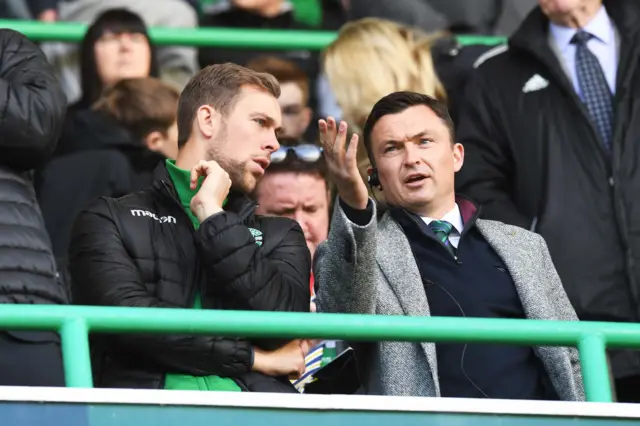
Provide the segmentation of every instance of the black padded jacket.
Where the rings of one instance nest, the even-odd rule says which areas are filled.
[[[43,304],[68,304],[68,295],[57,276],[56,267],[49,240],[31,182],[30,171],[42,166],[52,153],[61,130],[66,108],[66,99],[52,70],[41,50],[20,33],[6,29],[0,29],[0,303]],[[34,337],[40,333],[30,333]]]
[[[284,218],[254,216],[256,204],[243,195],[231,194],[223,212],[209,217],[195,230],[180,203],[164,163],[155,170],[152,188],[117,199],[100,198],[78,216],[72,234],[69,259],[74,303],[88,305],[175,308],[192,308],[196,292],[200,292],[203,309],[219,309],[308,312],[311,262],[303,233],[296,221]],[[104,387],[163,388],[166,372],[199,376],[216,375],[233,378],[244,391],[295,391],[285,378],[271,378],[251,371],[254,344],[269,351],[283,344],[283,340],[248,341],[244,339],[188,335],[120,335],[92,336],[92,355],[96,385]]]

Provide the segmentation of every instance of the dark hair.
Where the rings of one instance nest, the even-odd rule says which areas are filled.
[[[327,186],[329,185],[326,167],[323,158],[317,162],[313,163],[304,162],[294,157],[287,157],[287,159],[280,163],[271,164],[265,172],[268,174],[287,172],[310,174],[317,174],[324,180],[327,182]]]
[[[155,50],[149,38],[146,25],[138,15],[126,9],[110,9],[100,14],[89,27],[81,43],[80,52],[80,79],[82,92],[80,101],[76,103],[73,108],[88,108],[99,98],[104,88],[98,74],[94,48],[97,41],[108,31],[117,34],[127,33],[144,35],[149,43],[151,52],[150,77],[159,77],[159,68]]]
[[[410,107],[422,105],[426,106],[434,112],[444,123],[447,127],[449,131],[452,143],[455,141],[455,137],[454,124],[451,118],[446,105],[442,102],[432,97],[427,95],[409,91],[398,91],[385,96],[376,102],[366,120],[363,130],[363,139],[365,148],[370,161],[373,167],[375,167],[375,162],[371,148],[371,134],[374,126],[383,116],[401,113]]]
[[[166,135],[169,128],[176,122],[179,93],[174,87],[157,79],[148,77],[144,78],[124,79],[106,89],[100,98],[92,107],[95,110],[103,112],[110,116],[123,127],[130,131],[137,141],[141,141],[152,132],[158,131]]]
[[[277,163],[272,163],[266,170],[266,174],[271,174],[280,172],[282,173],[287,172],[311,174],[319,175],[326,182],[328,190],[330,187],[326,164],[323,156],[322,155],[318,161],[312,163],[303,161],[297,158],[294,153],[290,151],[284,161]]]
[[[260,87],[277,98],[280,96],[280,87],[277,81],[272,75],[257,72],[233,63],[226,63],[207,66],[199,71],[185,86],[180,97],[178,109],[178,144],[181,148],[190,137],[197,110],[204,105],[210,105],[224,117],[228,114],[234,105],[243,86],[248,85]]]

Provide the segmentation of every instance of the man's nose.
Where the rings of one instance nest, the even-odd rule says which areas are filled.
[[[275,134],[271,135],[262,148],[270,153],[274,152],[280,148],[280,145],[276,136]]]
[[[308,239],[310,228],[307,219],[306,214],[300,209],[295,211],[294,218],[300,225],[304,234]]]
[[[420,161],[420,156],[417,147],[410,143],[407,143],[405,149],[405,164],[408,166],[413,166],[419,163]]]

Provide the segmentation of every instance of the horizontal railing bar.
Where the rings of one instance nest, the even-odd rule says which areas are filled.
[[[334,40],[338,33],[326,31],[278,30],[226,28],[169,28],[155,27],[149,29],[150,37],[156,45],[211,46],[239,48],[270,49],[304,49],[321,50]],[[34,41],[49,41],[78,42],[82,39],[87,28],[85,24],[69,22],[45,23],[36,21],[18,20],[0,20],[0,28],[9,28],[21,32]],[[462,36],[458,38],[462,44],[498,44],[505,41],[500,37]]]
[[[83,318],[91,332],[141,333],[185,333],[253,337],[320,338],[367,341],[446,341],[511,343],[526,345],[546,345],[575,346],[584,335],[595,334],[605,336],[608,347],[640,348],[640,324],[596,322],[575,322],[505,319],[387,316],[371,315],[325,314],[175,309],[34,305],[1,305],[0,310],[0,329],[39,329],[58,330],[67,319]]]

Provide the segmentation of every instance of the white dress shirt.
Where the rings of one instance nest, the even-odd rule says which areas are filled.
[[[464,228],[462,217],[457,202],[453,209],[444,215],[441,219],[437,219],[426,217],[421,217],[424,222],[428,225],[435,220],[439,220],[449,222],[453,227],[453,228],[449,236],[449,240],[452,246],[457,249],[462,232]]]
[[[618,62],[618,51],[616,30],[603,5],[594,17],[582,30],[594,36],[587,43],[587,47],[597,58],[603,71],[612,94],[615,94]],[[555,45],[555,50],[564,66],[577,94],[582,97],[578,82],[575,59],[576,53],[576,46],[570,41],[579,29],[564,27],[550,22],[549,26],[551,38]]]

